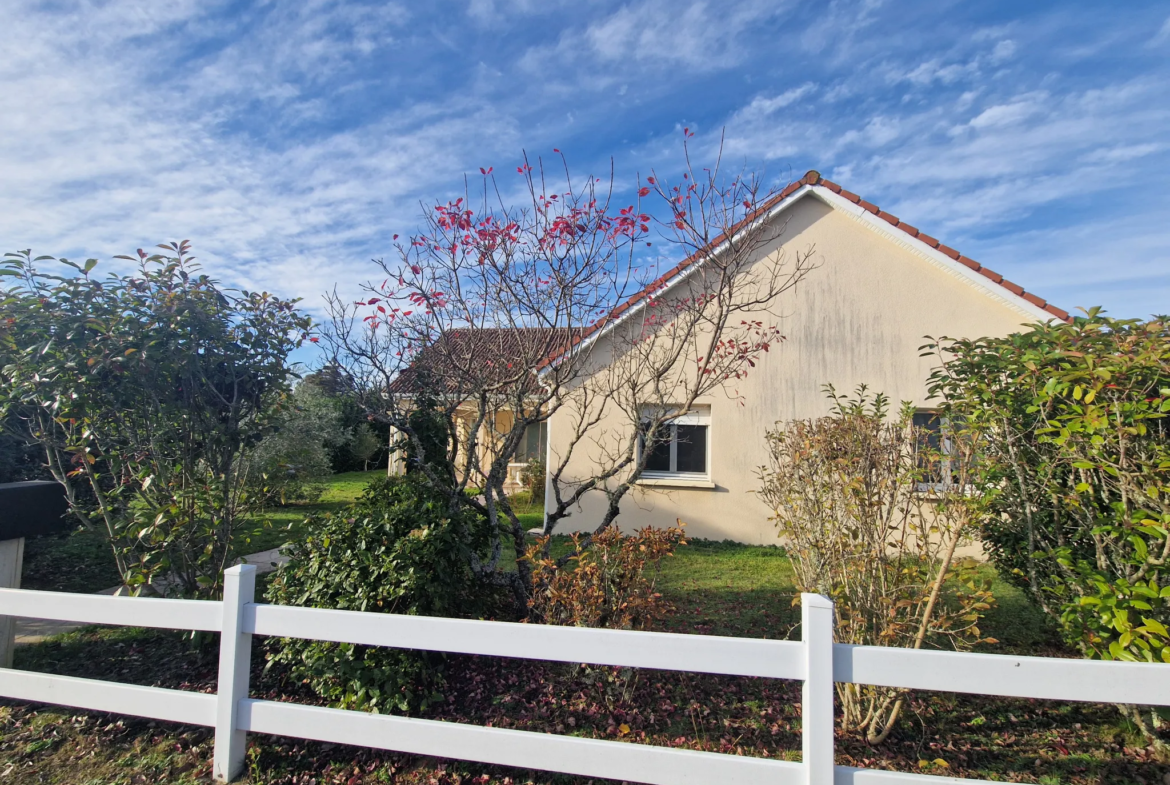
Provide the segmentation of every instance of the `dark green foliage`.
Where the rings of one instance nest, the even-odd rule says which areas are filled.
[[[984,497],[991,512],[982,532],[995,565],[1025,588],[1060,627],[1064,637],[1087,657],[1170,663],[1170,322],[1164,317],[1148,321],[1111,319],[1094,308],[1070,324],[1044,324],[1004,338],[945,342],[932,348],[948,360],[931,378],[932,392],[943,397],[952,416],[966,421],[982,454],[971,485],[973,494]],[[1170,741],[1163,736],[1165,716],[1122,705],[1121,710],[1163,757],[1170,758]]]
[[[438,409],[436,400],[424,385],[423,390],[415,399],[415,407],[407,417],[407,423],[410,433],[402,439],[401,445],[407,455],[406,473],[427,473],[426,468],[432,478],[454,479],[454,467],[450,454],[452,443],[450,426],[444,414]],[[424,374],[419,374],[420,378],[424,378]]]
[[[139,250],[135,274],[100,276],[94,275],[97,259],[81,264],[23,253],[5,255],[0,262],[0,413],[18,415],[41,448],[53,478],[65,487],[72,512],[85,527],[104,536],[125,584],[137,587],[165,576],[165,592],[215,597],[224,567],[232,562],[239,537],[258,525],[253,515],[264,502],[249,456],[272,428],[272,410],[288,391],[288,358],[312,324],[291,302],[264,293],[229,290],[199,271],[186,241],[162,246],[164,253],[151,255]],[[41,263],[52,264],[52,272],[41,271]]]
[[[485,551],[489,538],[484,517],[465,505],[452,512],[449,495],[435,492],[419,473],[372,483],[355,504],[337,514],[327,514],[306,520],[307,538],[289,547],[290,562],[274,576],[266,596],[276,604],[412,615],[476,618],[485,611],[489,595],[468,565]],[[342,707],[408,711],[427,708],[442,696],[444,657],[427,652],[291,639],[282,641],[269,659],[287,665],[296,678],[305,680],[321,696]]]
[[[387,423],[368,416],[362,401],[362,390],[357,389],[354,380],[346,371],[335,364],[330,363],[303,378],[301,386],[310,386],[329,399],[338,419],[337,426],[339,438],[328,446],[332,471],[338,473],[367,470],[375,466],[385,466],[390,444],[390,429]]]
[[[45,464],[45,453],[43,448],[33,440],[24,421],[14,407],[0,422],[0,483],[18,482],[27,480],[50,479],[50,475]]]

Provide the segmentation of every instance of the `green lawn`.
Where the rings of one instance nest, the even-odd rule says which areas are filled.
[[[799,685],[791,682],[644,671],[624,671],[482,657],[451,657],[448,662],[448,702],[429,712],[430,718],[799,760]],[[1037,785],[1155,785],[1170,776],[1170,766],[1155,761],[1112,707],[919,692],[911,696],[908,713],[888,742],[875,750],[852,737],[838,738],[839,763]],[[207,730],[78,711],[0,702],[0,778],[6,783],[205,783],[208,779],[212,737]],[[693,540],[661,564],[657,587],[676,608],[662,626],[669,631],[774,638],[797,637],[799,616],[789,562],[781,548]],[[248,783],[290,785],[305,783],[497,784],[586,785],[582,779],[254,735],[250,741]],[[216,668],[214,639],[201,646],[164,630],[86,629],[17,650],[17,668],[213,692]],[[1071,656],[1041,612],[1020,591],[999,579],[988,565],[998,603],[980,626],[1001,643],[984,647],[988,652]],[[338,475],[315,504],[269,511],[275,525],[249,545],[257,551],[296,538],[306,513],[339,509],[381,472]],[[264,669],[263,654],[270,642],[260,639],[254,649],[253,696],[315,702],[315,697],[274,669]],[[75,535],[56,547],[57,558],[79,560],[101,548]],[[556,537],[553,552],[564,553],[569,538]],[[524,511],[538,526],[539,510]]]
[[[244,553],[254,553],[278,547],[292,541],[297,538],[306,517],[315,513],[334,512],[353,502],[370,482],[386,476],[385,468],[366,472],[352,472],[333,475],[323,487],[323,492],[318,500],[310,504],[293,505],[266,510],[262,515],[266,528],[248,538],[245,545],[241,545],[239,550]]]
[[[100,533],[85,530],[76,531],[26,539],[21,587],[38,590],[92,593],[118,585],[121,581],[108,546]],[[366,472],[354,472],[335,475],[325,484],[321,496],[315,503],[276,508],[263,512],[264,528],[240,542],[238,548],[241,553],[248,554],[276,548],[297,538],[305,517],[316,512],[335,511],[354,501],[370,481],[386,476],[383,469]]]

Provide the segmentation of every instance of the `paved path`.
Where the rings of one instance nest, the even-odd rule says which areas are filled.
[[[52,620],[21,618],[16,621],[16,632],[15,641],[17,645],[38,643],[51,636],[71,631],[89,625]],[[280,565],[290,560],[276,548],[248,555],[241,558],[238,563],[255,564],[259,575],[273,571]],[[121,587],[115,587],[96,593],[111,596],[116,595]]]

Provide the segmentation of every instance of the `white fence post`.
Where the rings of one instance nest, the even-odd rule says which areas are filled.
[[[801,597],[802,605],[802,635],[805,648],[807,670],[802,691],[802,756],[807,785],[832,785],[834,778],[834,692],[833,669],[833,602],[820,595],[803,593]]]
[[[246,746],[246,732],[238,728],[238,702],[248,697],[252,635],[242,631],[243,613],[246,604],[254,602],[256,567],[252,565],[236,565],[226,570],[224,576],[224,591],[217,696],[213,776],[216,781],[229,782],[239,776],[243,769]]]

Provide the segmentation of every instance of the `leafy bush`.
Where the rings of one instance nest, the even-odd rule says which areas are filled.
[[[995,566],[1018,583],[1059,624],[1067,640],[1088,657],[1170,663],[1170,423],[1170,325],[1165,318],[1148,321],[1111,319],[1095,309],[1067,324],[1044,324],[1003,338],[936,342],[931,348],[947,361],[932,377],[931,387],[954,415],[964,417],[977,437],[982,458],[973,477],[973,489],[985,499],[989,512],[982,533]],[[1163,723],[1159,716],[1151,712],[1148,726],[1136,709],[1122,709],[1167,754],[1170,748],[1152,733]]]
[[[762,499],[770,506],[790,556],[799,591],[824,594],[834,601],[836,640],[843,643],[920,648],[925,642],[967,648],[982,639],[977,622],[993,600],[989,589],[976,579],[974,560],[955,561],[954,552],[978,514],[978,507],[964,490],[970,459],[969,442],[953,431],[943,445],[933,449],[929,435],[913,427],[913,410],[904,405],[900,416],[888,418],[888,400],[880,394],[870,397],[862,386],[854,399],[840,397],[829,387],[835,407],[829,417],[783,423],[766,435],[771,463],[760,469]],[[904,691],[852,684],[838,684],[845,729],[863,731],[870,743],[881,743],[892,730],[904,703]]]
[[[489,538],[484,517],[466,506],[452,512],[448,495],[435,492],[418,473],[372,483],[355,504],[339,513],[312,517],[307,520],[308,537],[288,547],[289,561],[275,574],[266,596],[276,604],[425,616],[476,617],[488,609],[492,594],[468,567],[473,555],[482,555]],[[271,662],[286,664],[294,677],[305,680],[320,695],[345,708],[363,708],[376,711],[424,709],[438,699],[444,683],[442,655],[426,652],[285,638],[269,656]]]
[[[675,548],[686,543],[681,521],[678,527],[659,529],[648,527],[632,535],[624,535],[615,527],[609,527],[592,537],[590,543],[583,543],[579,535],[574,535],[569,569],[561,568],[548,552],[548,537],[542,537],[528,549],[524,558],[531,564],[533,588],[529,602],[530,620],[549,624],[620,629],[646,629],[669,612],[669,607],[654,589],[660,560],[673,554]]]
[[[988,497],[993,515],[984,529],[994,559],[1062,625],[1071,642],[1089,656],[1134,661],[1170,661],[1170,641],[1164,629],[1170,620],[1170,448],[1170,325],[1163,321],[1113,320],[1093,311],[1073,324],[1041,325],[1007,338],[949,342],[943,349],[953,357],[933,378],[934,387],[953,411],[963,414],[978,431],[984,457],[975,487]]]
[[[333,473],[369,470],[371,463],[384,465],[390,442],[390,429],[387,423],[368,414],[365,398],[381,399],[380,392],[362,388],[358,381],[342,367],[332,362],[303,378],[301,384],[312,387],[322,396],[328,399],[337,414],[339,439],[330,444],[330,459]]]
[[[216,596],[224,567],[231,563],[239,535],[258,526],[255,514],[263,502],[255,492],[249,455],[271,428],[271,409],[287,391],[287,357],[300,344],[312,322],[290,302],[265,293],[227,290],[199,271],[186,242],[162,246],[163,254],[137,254],[138,271],[131,275],[94,276],[95,259],[80,263],[8,253],[0,264],[0,338],[6,363],[0,373],[0,406],[5,414],[17,411],[45,455],[51,475],[65,487],[71,510],[84,526],[105,536],[124,583],[138,586],[165,575],[164,591],[192,595]],[[53,272],[42,272],[39,265],[46,260],[58,263]]]
[[[21,416],[19,407],[12,407],[6,416],[0,419],[0,483],[16,482],[40,479],[51,479],[45,464],[45,450],[31,438],[27,426],[27,416]]]

